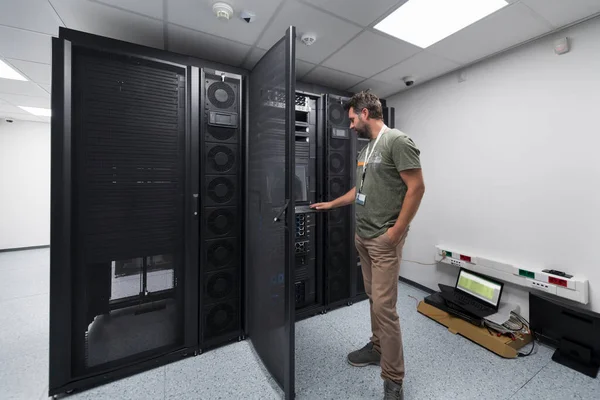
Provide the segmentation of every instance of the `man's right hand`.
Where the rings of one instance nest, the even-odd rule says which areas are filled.
[[[324,202],[320,203],[311,204],[310,207],[310,208],[320,210],[329,210],[333,208],[334,208],[332,202]]]

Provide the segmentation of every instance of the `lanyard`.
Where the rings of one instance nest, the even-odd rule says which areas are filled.
[[[387,128],[388,127],[384,124],[381,129],[372,147],[368,146],[367,145],[367,149],[365,153],[365,160],[363,166],[363,172],[360,185],[359,192],[360,193],[362,192],[364,181],[366,175],[367,167],[369,161],[374,152],[374,150],[379,140],[383,135],[385,132]]]

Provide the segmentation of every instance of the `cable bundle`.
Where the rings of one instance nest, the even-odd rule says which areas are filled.
[[[515,341],[515,333],[530,334],[532,337],[532,346],[528,354],[519,353],[518,357],[525,357],[531,355],[535,347],[535,336],[529,325],[528,321],[516,312],[512,311],[510,315],[509,320],[501,325],[499,325],[484,318],[484,323],[491,335],[493,335],[492,330],[496,331],[498,335],[504,335],[509,336]]]

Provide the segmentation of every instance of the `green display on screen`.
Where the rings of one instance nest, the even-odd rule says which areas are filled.
[[[471,292],[479,295],[493,301],[494,295],[494,289],[486,286],[483,284],[476,281],[472,280],[465,276],[461,276],[459,280],[459,286]]]

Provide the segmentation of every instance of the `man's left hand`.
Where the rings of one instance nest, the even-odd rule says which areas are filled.
[[[399,229],[395,226],[394,226],[390,228],[389,228],[386,233],[388,236],[388,238],[392,244],[397,245],[400,243],[404,230]]]

